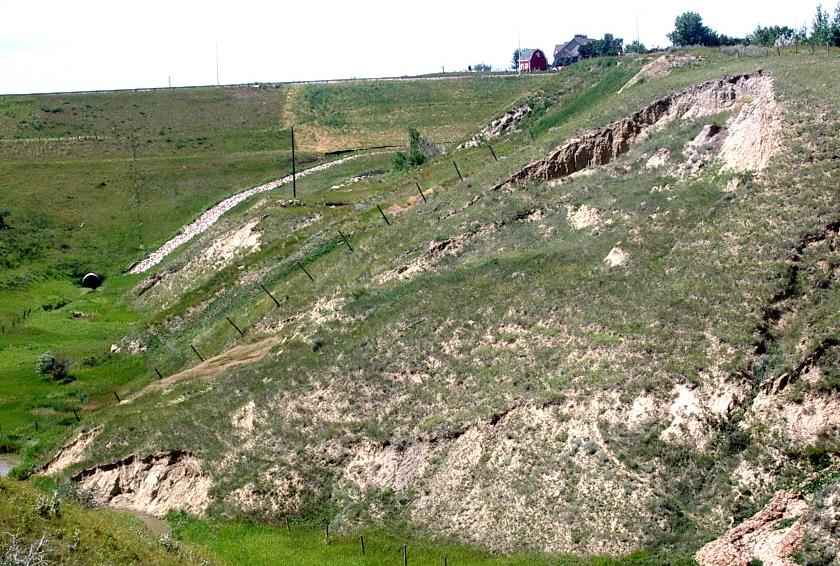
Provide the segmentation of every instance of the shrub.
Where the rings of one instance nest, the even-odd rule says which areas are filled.
[[[409,147],[408,152],[398,152],[394,155],[393,162],[394,168],[399,171],[420,166],[426,163],[432,157],[439,153],[437,149],[432,142],[422,137],[420,133],[417,129],[412,127],[408,129],[409,137]]]
[[[45,311],[50,311],[59,309],[70,302],[66,299],[59,297],[51,296],[40,307]]]
[[[68,375],[69,363],[66,359],[60,358],[56,358],[51,352],[46,352],[40,355],[36,363],[36,372],[40,375],[49,377],[57,381],[65,379]]]

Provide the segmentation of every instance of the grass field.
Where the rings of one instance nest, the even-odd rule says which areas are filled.
[[[297,527],[268,527],[247,523],[202,521],[194,519],[176,517],[173,521],[178,539],[205,547],[208,553],[225,564],[247,564],[251,565],[292,564],[303,566],[329,564],[339,566],[398,565],[402,564],[429,566],[447,565],[498,566],[604,566],[668,564],[674,566],[694,564],[690,558],[670,557],[667,561],[644,553],[639,553],[620,559],[605,557],[580,558],[572,556],[554,557],[532,554],[499,556],[460,546],[428,543],[412,540],[401,539],[391,534],[379,532],[365,532],[351,537],[330,535],[326,545],[325,532]]]
[[[402,563],[400,526],[424,523],[409,543],[410,564],[478,564],[677,564],[722,530],[728,516],[747,517],[770,493],[769,486],[743,497],[732,492],[731,475],[744,461],[767,462],[766,447],[781,442],[760,424],[739,429],[743,412],[717,424],[702,449],[665,442],[659,420],[634,428],[612,418],[612,409],[644,398],[666,406],[676,387],[702,390],[721,375],[756,395],[758,383],[789,371],[816,345],[838,339],[840,300],[836,285],[817,286],[820,271],[837,259],[827,243],[808,249],[783,294],[791,248],[836,218],[837,96],[830,57],[805,54],[751,60],[704,50],[704,61],[615,94],[640,67],[633,59],[608,59],[537,77],[302,85],[235,91],[231,89],[14,98],[0,102],[2,152],[10,230],[0,230],[0,243],[10,259],[0,272],[0,320],[30,307],[34,314],[2,335],[0,418],[6,447],[23,455],[22,476],[76,431],[74,408],[87,426],[100,423],[105,431],[79,467],[138,453],[189,448],[206,462],[215,481],[209,519],[172,518],[176,536],[222,561],[358,564]],[[557,183],[532,183],[474,198],[572,136],[630,114],[666,93],[761,66],[773,72],[784,110],[784,150],[761,178],[708,168],[693,177],[676,174],[685,144],[709,122],[725,123],[729,113],[671,123],[594,173]],[[408,172],[393,170],[390,153],[372,153],[299,182],[300,202],[289,203],[288,187],[242,204],[153,270],[167,278],[141,295],[123,270],[217,200],[288,171],[287,128],[294,124],[307,162],[321,163],[329,150],[404,143],[409,125],[451,148],[504,111],[527,101],[538,107],[519,130],[492,142],[498,161],[483,147],[454,152]],[[154,367],[168,376],[196,365],[192,345],[207,358],[269,335],[279,342],[264,359],[116,406],[114,392],[125,399],[155,380]],[[427,450],[428,474],[447,471],[455,486],[418,475],[410,488],[396,488],[374,473],[366,485],[344,470],[371,451],[381,457]],[[260,249],[215,266],[200,259],[215,242],[256,219]],[[34,375],[35,359],[46,350],[73,360],[71,383],[54,384]],[[492,555],[463,546],[421,542],[450,539],[495,549],[563,548],[569,555]],[[798,392],[836,392],[836,347],[818,362],[825,379]],[[322,526],[337,521],[366,534],[366,556],[359,557],[358,533],[324,544]],[[785,445],[788,480],[808,471],[807,453]],[[587,230],[574,229],[569,212],[585,206],[599,211],[600,222]],[[80,290],[75,280],[88,269],[105,274],[105,285],[95,293]],[[602,261],[618,244],[630,254],[626,269],[606,269]],[[646,160],[661,147],[671,150],[670,169],[647,169]],[[784,325],[767,322],[768,300],[783,296]],[[145,345],[141,354],[109,352],[125,336]],[[232,416],[252,404],[252,431],[244,435]],[[233,495],[246,490],[263,495],[250,508]],[[251,523],[253,518],[277,525],[292,516],[293,530]],[[836,451],[830,435],[809,449]],[[451,247],[437,257],[428,253],[441,241]],[[465,514],[484,521],[467,529]],[[260,286],[282,300],[278,309]]]

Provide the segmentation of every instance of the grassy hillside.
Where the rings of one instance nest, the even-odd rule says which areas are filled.
[[[92,217],[110,206],[129,219],[154,218],[154,227],[119,231],[105,220],[92,220],[102,249],[70,238],[70,249],[44,244],[39,275],[27,264],[8,266],[8,276],[34,275],[23,289],[8,292],[8,310],[53,293],[76,301],[58,310],[35,312],[9,339],[2,408],[29,466],[77,430],[71,409],[81,410],[83,428],[102,425],[102,433],[69,473],[91,465],[165,450],[190,450],[213,480],[209,513],[216,518],[292,523],[300,534],[278,542],[276,553],[291,552],[329,524],[343,542],[329,551],[351,564],[355,532],[373,527],[425,539],[457,540],[495,550],[591,555],[652,552],[637,559],[663,563],[688,554],[760,508],[774,491],[830,464],[840,445],[831,415],[836,402],[840,299],[836,279],[838,98],[830,55],[821,54],[738,60],[707,50],[694,63],[616,94],[642,65],[633,59],[605,60],[540,77],[289,86],[275,124],[255,111],[252,123],[280,129],[293,123],[314,159],[330,148],[393,144],[412,124],[436,141],[459,142],[511,107],[527,101],[536,109],[516,131],[492,141],[498,162],[484,146],[448,153],[415,170],[394,171],[388,154],[370,154],[302,180],[299,202],[282,189],[241,204],[154,269],[150,278],[120,276],[120,270],[223,195],[257,182],[256,174],[287,155],[285,147],[239,152],[244,169],[224,177],[187,165],[191,180],[217,179],[219,192],[184,189],[192,205],[167,207],[166,195],[151,189],[157,174],[163,187],[173,165],[230,155],[212,147],[171,148],[162,144],[144,161],[145,173],[134,210],[79,193]],[[716,114],[677,120],[655,130],[609,164],[560,181],[534,181],[487,191],[561,143],[633,113],[654,100],[707,80],[753,71],[761,66],[774,77],[781,148],[763,172],[721,170],[714,144],[686,145],[712,123],[724,128],[752,98]],[[222,561],[240,551],[238,540],[281,536],[267,527],[186,520],[176,531],[187,540],[215,540],[211,550]],[[109,266],[104,290],[83,294],[65,280],[58,259],[82,259],[89,253]],[[53,349],[76,360],[75,382],[61,385],[34,381],[31,368],[38,351]],[[8,221],[38,216],[20,201]],[[710,161],[692,173],[691,151],[708,154]],[[620,249],[627,263],[610,268],[603,260]],[[166,101],[157,93],[137,95],[149,107]],[[21,178],[30,162],[51,163],[42,158],[18,157]],[[123,352],[108,355],[105,348],[125,336]],[[200,366],[191,345],[205,358],[225,357]],[[665,164],[651,167],[648,160],[665,151]],[[218,139],[240,135],[219,126]],[[132,176],[140,159],[124,159]],[[27,423],[43,414],[43,431]],[[420,554],[439,561],[439,547]],[[55,184],[49,195],[73,194]],[[80,127],[56,123],[48,131]],[[83,168],[87,155],[69,159]],[[116,161],[102,156],[103,171]],[[308,560],[325,560],[320,548]],[[800,426],[803,415],[821,415]],[[386,535],[382,547],[399,545]]]
[[[219,88],[38,96],[0,97],[0,159],[3,169],[3,219],[8,228],[0,231],[0,326],[3,332],[0,391],[0,426],[5,433],[2,441],[12,449],[38,453],[75,420],[71,408],[83,415],[114,399],[113,391],[152,371],[146,357],[112,355],[109,347],[155,314],[134,308],[123,297],[137,278],[120,276],[127,267],[173,235],[183,225],[220,199],[291,172],[290,125],[298,125],[298,169],[328,161],[307,131],[350,132],[344,141],[327,144],[331,150],[405,143],[407,127],[417,124],[439,141],[455,140],[477,129],[510,104],[547,91],[557,97],[598,76],[579,73],[570,82],[551,77],[350,83],[329,90],[329,105],[345,118],[342,127],[320,124],[325,108],[317,95],[303,95],[311,87]],[[373,155],[298,182],[300,194],[314,196],[354,175],[390,169],[390,155]],[[58,386],[33,374],[35,359],[44,350],[72,360],[72,383]],[[80,276],[92,270],[106,277],[106,286],[92,295],[79,288]],[[362,108],[358,102],[372,92],[381,92]],[[398,100],[402,106],[400,119],[391,110]],[[432,105],[435,118],[427,121]],[[371,195],[383,187],[371,186]]]
[[[69,564],[77,565],[100,564],[208,564],[203,554],[184,543],[179,543],[168,538],[160,539],[146,528],[140,520],[123,513],[106,510],[94,510],[73,500],[71,492],[63,491],[39,490],[19,482],[0,480],[0,525],[4,526],[0,539],[0,560],[8,564]]]

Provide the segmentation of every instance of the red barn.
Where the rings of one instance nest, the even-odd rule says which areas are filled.
[[[524,72],[545,71],[548,69],[548,63],[544,53],[539,49],[523,49],[520,54],[519,63],[520,67],[520,71]]]

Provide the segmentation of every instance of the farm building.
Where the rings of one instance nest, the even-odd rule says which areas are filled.
[[[544,53],[539,49],[522,49],[519,60],[520,70],[522,72],[547,71],[548,67],[548,63]]]
[[[591,44],[594,40],[584,35],[576,35],[572,40],[564,44],[559,44],[555,46],[553,63],[555,67],[565,66],[579,61],[581,57],[579,51],[581,46]]]

